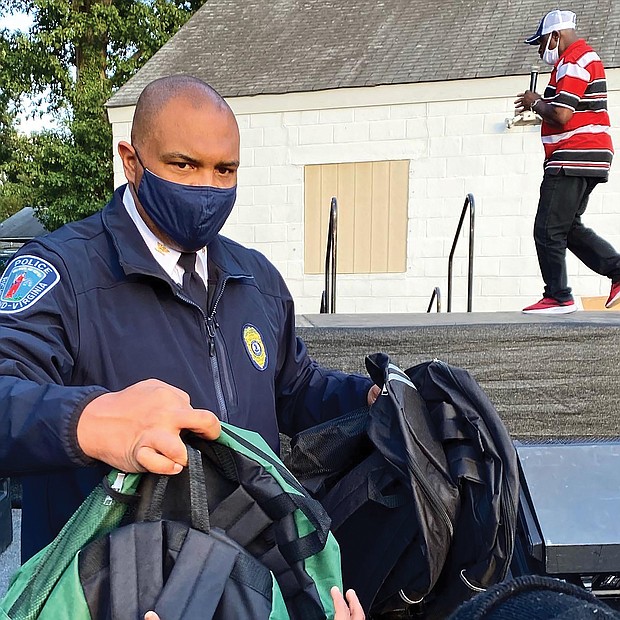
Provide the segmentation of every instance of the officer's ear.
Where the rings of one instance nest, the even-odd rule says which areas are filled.
[[[124,174],[128,182],[135,187],[137,187],[142,175],[142,169],[139,163],[134,147],[129,143],[125,141],[120,141],[118,144],[118,153],[122,161]]]

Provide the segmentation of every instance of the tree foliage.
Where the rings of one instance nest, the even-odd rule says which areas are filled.
[[[11,103],[11,97],[5,85],[7,74],[3,69],[0,73],[0,221],[16,212],[28,201],[24,194],[25,188],[18,181],[16,173],[18,169],[15,165],[15,153],[20,150],[21,140],[15,128],[15,111]],[[6,49],[5,42],[0,39],[0,67],[4,67],[6,60]]]
[[[53,229],[66,222],[81,218],[101,208],[109,198],[112,190],[112,137],[104,106],[111,94],[131,77],[178,29],[201,4],[202,0],[0,0],[0,16],[21,12],[32,14],[33,24],[28,33],[1,31],[0,37],[0,214],[31,204],[48,229]],[[41,111],[54,116],[57,126],[26,137],[15,132],[15,114],[26,99],[35,101]]]

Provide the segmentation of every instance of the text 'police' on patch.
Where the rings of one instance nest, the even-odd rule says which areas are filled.
[[[22,311],[30,307],[39,300],[60,281],[60,276],[55,267],[45,260],[31,255],[23,255],[13,258],[10,262],[0,280],[0,313],[14,313]]]

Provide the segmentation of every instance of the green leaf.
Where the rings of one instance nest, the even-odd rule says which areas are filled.
[[[27,34],[0,31],[0,190],[0,219],[26,206],[33,206],[40,220],[50,230],[70,221],[80,219],[102,208],[109,199],[113,190],[112,137],[104,106],[110,95],[140,69],[149,58],[173,35],[202,4],[204,0],[28,0],[0,0],[0,16],[26,11],[34,17],[32,26]],[[38,102],[41,112],[51,113],[61,121],[57,129],[24,136],[16,132],[16,115],[23,110],[28,101]]]

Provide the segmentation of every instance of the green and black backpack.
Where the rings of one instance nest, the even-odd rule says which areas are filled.
[[[259,435],[224,424],[218,441],[206,441],[193,436],[187,437],[189,466],[174,477],[146,474],[124,474],[114,470],[87,498],[54,541],[25,564],[16,575],[5,597],[0,602],[0,620],[143,620],[146,611],[155,610],[162,620],[251,619],[322,619],[334,617],[330,588],[342,585],[338,544],[329,532],[330,520],[318,502],[310,498]]]

